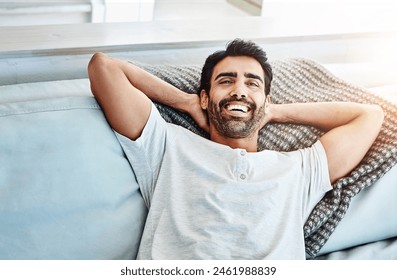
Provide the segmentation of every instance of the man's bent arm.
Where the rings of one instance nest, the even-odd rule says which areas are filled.
[[[320,139],[327,155],[330,179],[332,183],[344,176],[356,167],[363,158],[375,140],[380,130],[384,116],[382,109],[376,105],[361,104],[348,102],[326,102],[324,103],[306,103],[271,105],[271,121],[278,122],[291,123],[315,126],[326,131],[327,131]]]
[[[190,113],[199,125],[203,127],[206,123],[203,112],[199,106],[198,95],[192,94],[187,94],[173,86],[163,81],[157,77],[130,63],[120,60],[111,58],[101,53],[95,53],[88,66],[88,72],[92,91],[102,108],[111,126],[119,133],[131,139],[135,140],[140,136],[149,117],[151,106],[151,100],[167,105],[181,111]]]

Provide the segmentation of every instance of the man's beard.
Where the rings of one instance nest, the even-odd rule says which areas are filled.
[[[238,100],[235,96],[230,98],[224,99],[219,102],[219,105],[210,100],[209,104],[208,113],[210,121],[214,126],[219,133],[224,136],[229,138],[238,139],[247,138],[254,135],[259,129],[265,114],[264,105],[258,108],[254,103],[248,101],[244,98]],[[223,105],[233,101],[242,102],[249,106],[251,115],[250,118],[246,118],[234,116],[226,115],[222,113],[222,110],[226,110]]]

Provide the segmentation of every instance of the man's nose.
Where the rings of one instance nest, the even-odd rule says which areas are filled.
[[[232,96],[234,96],[238,98],[239,99],[248,97],[247,96],[247,95],[243,88],[241,86],[237,86],[232,90],[231,95]]]

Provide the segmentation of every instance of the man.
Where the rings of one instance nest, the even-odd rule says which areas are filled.
[[[360,162],[377,136],[383,120],[383,112],[379,106],[349,103],[271,104],[269,95],[272,72],[264,51],[252,42],[237,39],[229,43],[226,50],[217,52],[207,58],[202,74],[200,95],[187,94],[133,65],[98,53],[93,56],[88,68],[92,91],[103,109],[110,124],[116,132],[133,168],[144,199],[150,209],[141,242],[138,258],[145,259],[305,259],[303,225],[311,210],[331,187],[331,183],[347,174]],[[295,123],[316,126],[327,131],[312,147],[292,152],[257,151],[258,131],[269,122]],[[209,140],[192,133],[183,128],[164,122],[151,100],[159,102],[190,114],[202,128],[209,132]]]

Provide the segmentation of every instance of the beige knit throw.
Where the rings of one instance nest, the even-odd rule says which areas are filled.
[[[370,186],[387,172],[397,161],[397,110],[396,106],[364,89],[353,85],[336,77],[315,61],[295,58],[283,60],[271,61],[274,77],[271,87],[271,97],[273,103],[314,102],[327,101],[348,101],[378,104],[383,107],[385,114],[385,120],[380,134],[370,150],[357,168],[352,171],[349,175],[337,181],[330,192],[318,203],[310,215],[303,228],[304,232],[307,257],[314,258],[329,238],[348,209],[351,199],[365,188]],[[260,150],[267,149],[282,151],[288,151],[310,146],[314,143],[323,132],[315,128],[311,127],[287,124],[268,124],[260,133],[258,144]],[[150,65],[135,63],[164,80],[189,93],[197,93],[201,71],[201,66]],[[202,136],[207,137],[196,125],[190,117],[165,106],[156,104],[162,116],[169,122],[178,124]]]

